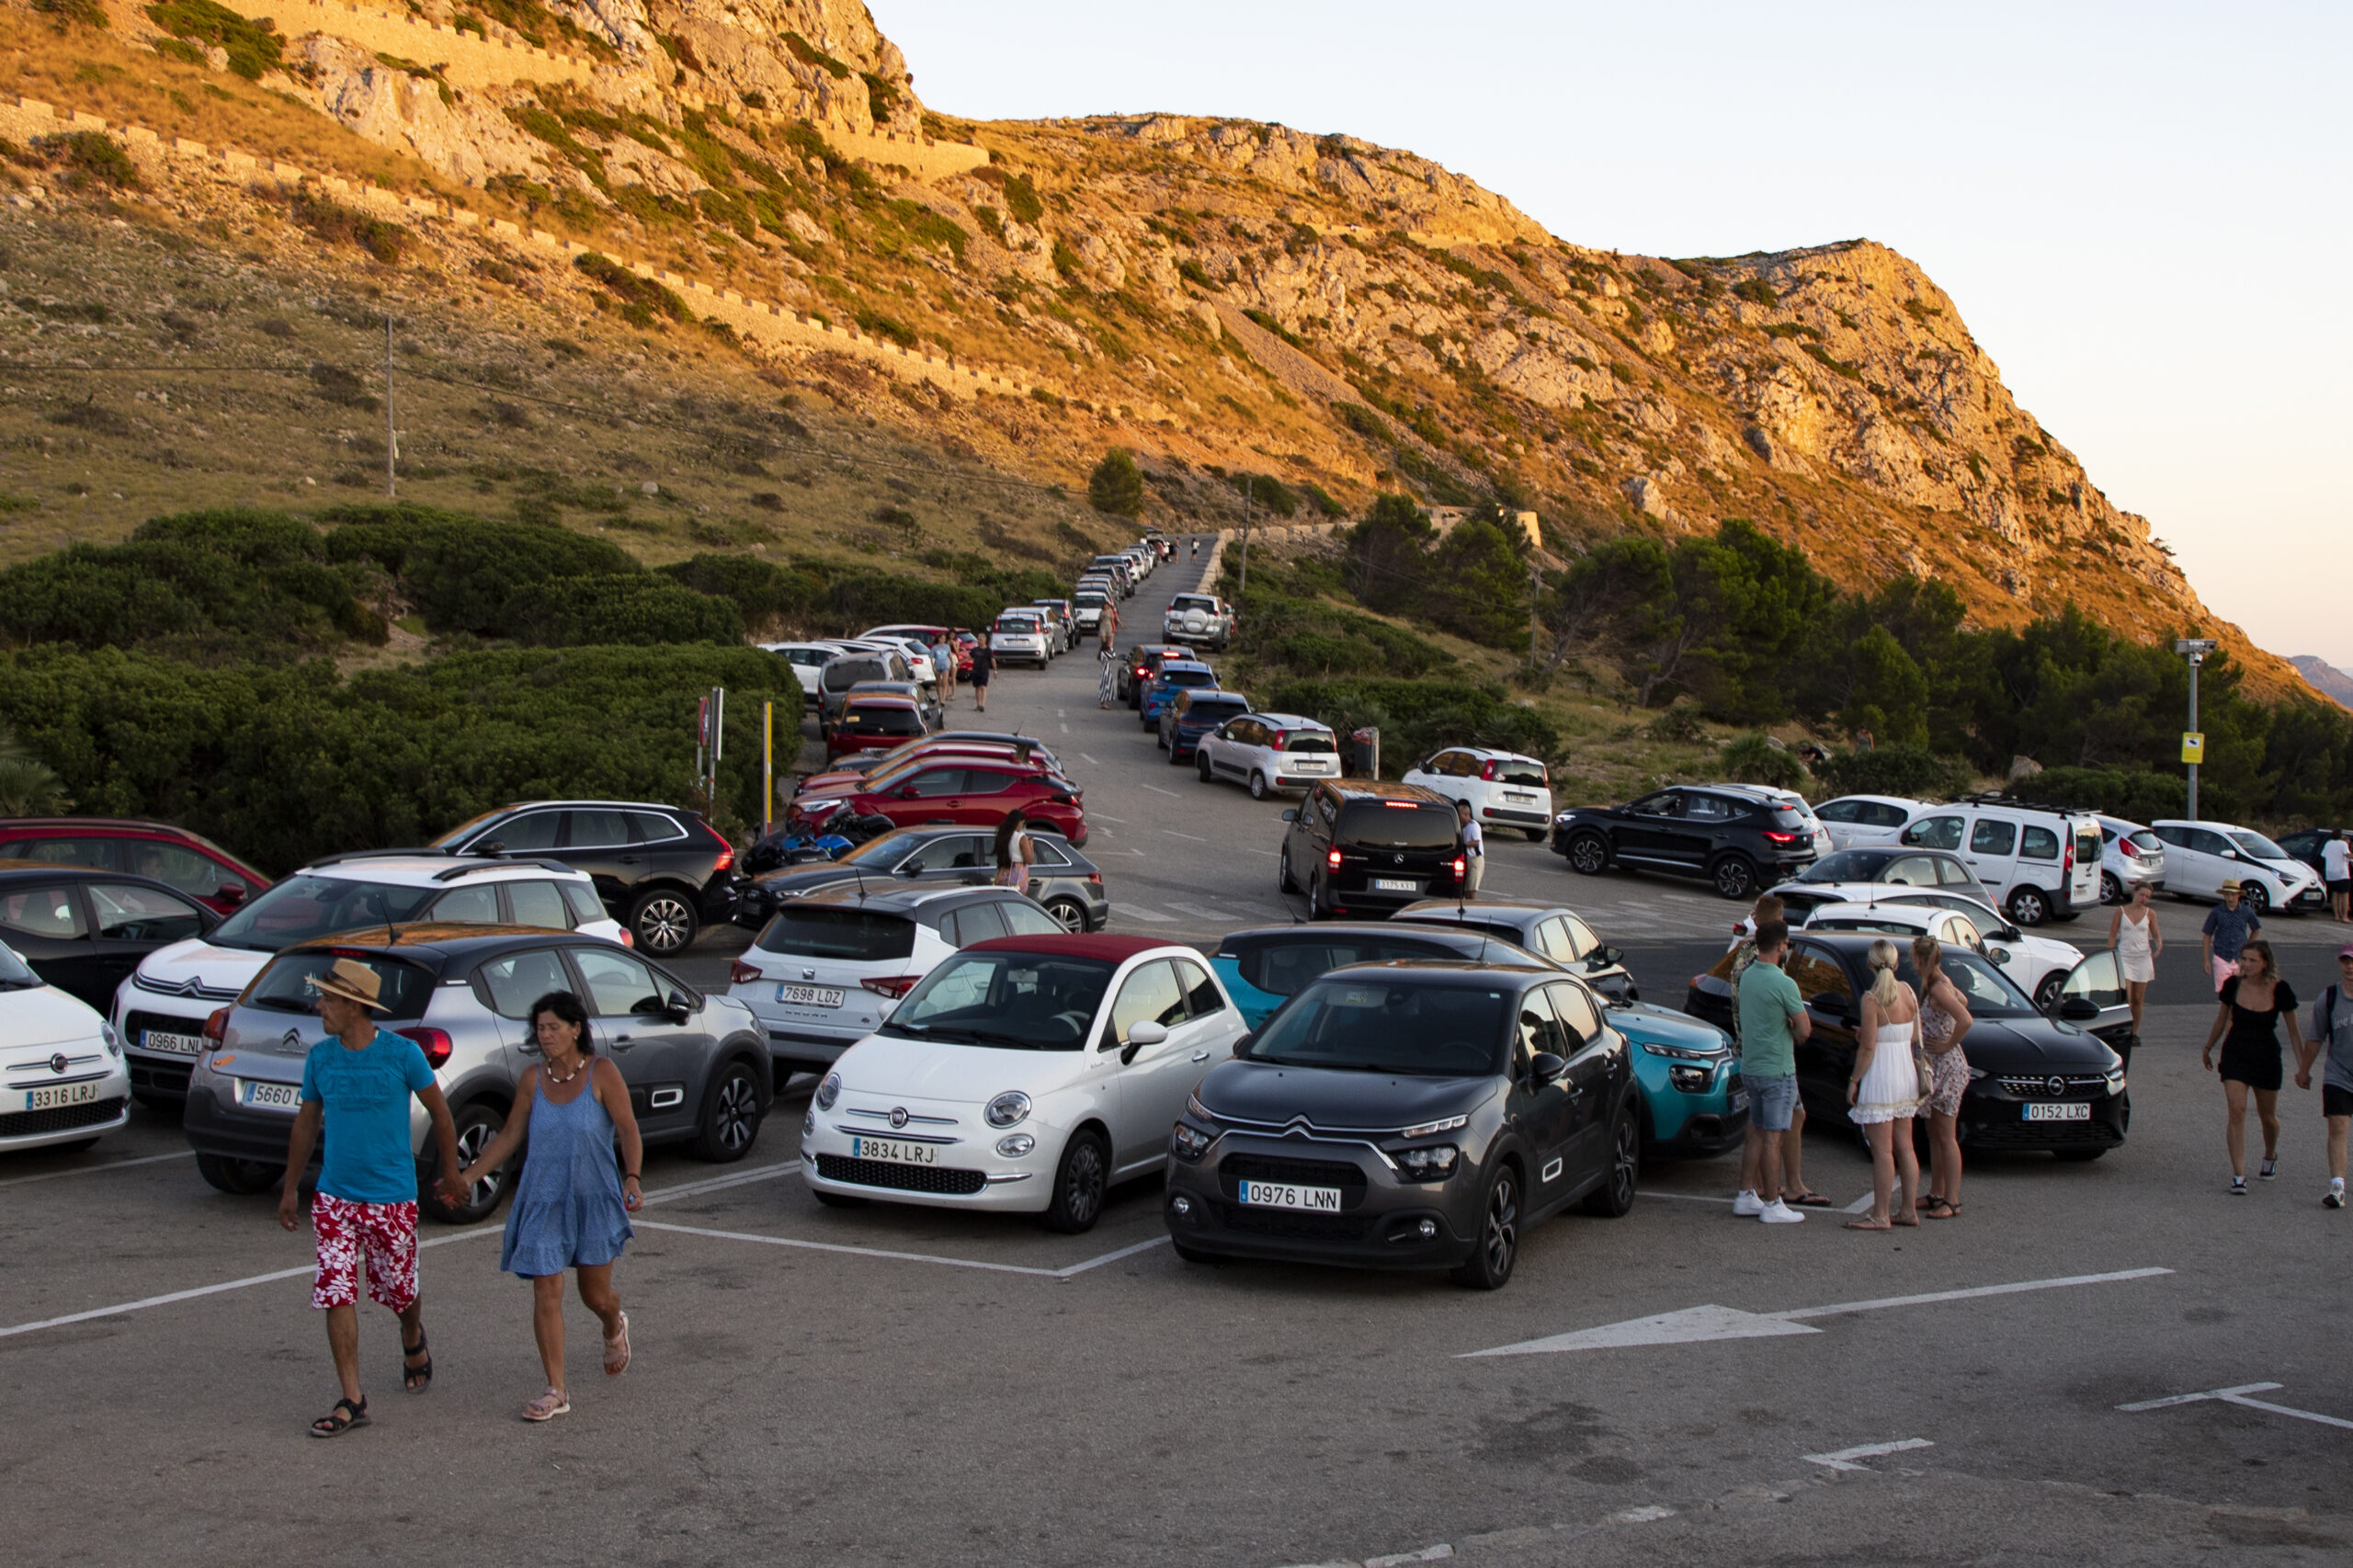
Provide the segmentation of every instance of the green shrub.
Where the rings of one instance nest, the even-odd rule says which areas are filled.
[[[1938,756],[1923,745],[1889,745],[1871,750],[1835,755],[1816,765],[1814,771],[1828,788],[1843,794],[1862,793],[1919,798],[1944,798],[1966,789],[1971,774],[1966,763]]]
[[[499,622],[506,636],[544,647],[597,644],[741,643],[744,621],[733,604],[655,574],[547,578],[517,590],[503,606]]]
[[[1718,765],[1727,778],[1737,782],[1756,783],[1784,790],[1798,790],[1809,780],[1809,774],[1799,759],[1760,730],[1736,736],[1723,746],[1718,756]]]
[[[912,327],[895,318],[870,310],[862,310],[856,312],[853,319],[861,330],[871,335],[908,347],[915,347],[918,337]]]
[[[320,518],[335,525],[325,540],[326,555],[333,561],[371,560],[396,579],[402,592],[435,632],[464,631],[487,638],[508,635],[500,617],[509,598],[519,587],[551,578],[634,574],[641,570],[635,559],[617,545],[555,526],[494,521],[411,506],[352,506],[326,508]]]
[[[36,11],[53,17],[61,32],[68,23],[76,23],[99,28],[110,28],[110,20],[99,0],[33,0],[33,7]]]
[[[1388,679],[1328,679],[1280,681],[1260,699],[1267,710],[1302,713],[1330,725],[1345,739],[1348,731],[1367,724],[1382,728],[1383,769],[1393,776],[1410,767],[1423,756],[1449,744],[1478,744],[1507,749],[1550,760],[1561,751],[1559,733],[1537,713],[1505,700],[1496,688],[1455,682]]]
[[[817,49],[797,31],[788,30],[783,37],[790,51],[804,64],[824,71],[835,80],[847,81],[852,74],[851,67],[843,62]]]
[[[746,627],[780,629],[783,624],[805,619],[821,602],[824,585],[811,574],[784,567],[747,555],[703,554],[658,569],[659,574],[699,592],[731,601]]]
[[[101,131],[77,131],[40,136],[32,142],[33,149],[53,164],[61,165],[67,170],[66,183],[76,189],[98,186],[127,189],[139,187],[142,182],[136,165],[119,144]]]
[[[1644,725],[1644,733],[1651,740],[1670,743],[1692,744],[1704,739],[1706,734],[1699,710],[1695,706],[1677,702]]]
[[[290,204],[291,218],[324,241],[353,244],[379,261],[390,265],[399,262],[415,236],[405,227],[305,191],[297,191]]]
[[[2142,769],[2057,767],[2013,781],[2011,791],[2020,799],[2063,807],[2085,807],[2141,823],[2187,814],[2187,775]]]
[[[1349,429],[1368,439],[1385,442],[1392,439],[1392,433],[1384,421],[1370,409],[1354,403],[1335,402],[1331,406],[1333,414]]]
[[[576,267],[604,287],[620,302],[622,318],[638,326],[652,326],[659,316],[686,324],[695,319],[681,297],[656,280],[643,277],[596,252],[585,252],[574,259]]]
[[[147,7],[147,15],[163,32],[175,37],[221,48],[226,52],[229,70],[248,80],[256,80],[267,72],[282,69],[283,40],[267,19],[253,20],[211,0],[165,0]]]
[[[1762,278],[1750,278],[1734,285],[1731,290],[1734,297],[1769,308],[1778,304],[1778,295],[1775,290]]]
[[[1088,503],[1098,512],[1132,519],[1140,516],[1144,497],[1143,477],[1131,453],[1125,449],[1112,448],[1089,474]]]
[[[1006,199],[1006,208],[1014,219],[1025,224],[1035,225],[1043,214],[1043,203],[1030,180],[1025,175],[1006,174],[1000,184]]]

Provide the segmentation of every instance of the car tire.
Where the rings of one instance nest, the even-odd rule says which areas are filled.
[[[1269,787],[1263,772],[1254,770],[1250,778],[1248,788],[1251,798],[1256,801],[1265,801],[1270,792]]]
[[[1185,759],[1179,749],[1166,738],[1163,737],[1162,747],[1166,754],[1166,761],[1169,766],[1176,767],[1182,766]]]
[[[440,1199],[428,1179],[420,1179],[419,1210],[441,1223],[472,1225],[493,1214],[506,1195],[517,1165],[511,1159],[506,1165],[491,1173],[471,1190],[465,1202],[454,1206]],[[494,1102],[477,1100],[453,1110],[458,1165],[471,1164],[501,1131],[506,1112]],[[419,1158],[421,1177],[440,1168],[438,1151],[429,1138]]]
[[[658,959],[672,957],[690,948],[699,932],[699,918],[689,897],[671,888],[657,888],[642,894],[632,903],[627,923],[638,950]]]
[[[1100,1134],[1083,1129],[1072,1135],[1057,1165],[1050,1205],[1040,1218],[1045,1229],[1062,1233],[1080,1233],[1091,1230],[1099,1219],[1108,1186],[1110,1156]]]
[[[1333,911],[1327,906],[1324,880],[1319,872],[1312,879],[1308,888],[1308,917],[1311,921],[1333,918]]]
[[[2109,1152],[2109,1147],[2103,1147],[2062,1149],[2053,1151],[2054,1160],[2063,1163],[2087,1163],[2097,1160]]]
[[[739,1058],[721,1063],[710,1086],[690,1153],[698,1159],[710,1163],[733,1163],[744,1157],[755,1143],[764,1113],[759,1092],[759,1074],[750,1064]]]
[[[2065,971],[2055,970],[2044,977],[2034,989],[2032,998],[2038,1011],[2048,1012],[2058,1000],[2065,979]]]
[[[2261,882],[2250,880],[2243,882],[2242,894],[2242,903],[2259,920],[2271,913],[2271,903],[2268,892]]]
[[[2013,922],[2023,928],[2032,928],[2045,924],[2050,917],[2051,907],[2049,898],[2040,889],[2031,886],[2022,886],[2014,891],[2006,902],[2006,908]]]
[[[838,1193],[821,1188],[811,1188],[812,1192],[821,1205],[837,1209],[854,1209],[866,1207],[870,1201],[867,1198]]]
[[[1529,828],[1523,830],[1528,842],[1538,843],[1543,842],[1548,835],[1547,830],[1540,828]]]
[[[2100,881],[2100,894],[2102,904],[2119,904],[2125,902],[2125,896],[2120,881],[2113,873],[2102,870]]]
[[[1599,834],[1587,831],[1573,835],[1566,845],[1565,857],[1572,869],[1584,875],[1598,875],[1608,867],[1609,856],[1607,843]]]
[[[1287,895],[1295,894],[1300,891],[1292,871],[1289,849],[1287,842],[1279,851],[1278,885],[1279,892]]]
[[[195,1157],[199,1176],[216,1189],[231,1195],[248,1196],[266,1191],[278,1182],[285,1169],[282,1165],[198,1153]]]
[[[1086,934],[1089,929],[1086,906],[1077,899],[1057,898],[1045,903],[1044,909],[1060,923],[1065,931],[1074,934]]]
[[[1482,1205],[1478,1230],[1472,1256],[1451,1271],[1451,1280],[1464,1288],[1486,1290],[1499,1290],[1508,1282],[1517,1262],[1521,1212],[1519,1175],[1516,1167],[1506,1162],[1491,1176]]]
[[[1211,783],[1214,781],[1214,777],[1210,760],[1205,753],[1197,747],[1195,757],[1199,782]]]
[[[1734,853],[1722,856],[1711,869],[1711,878],[1716,892],[1723,898],[1736,902],[1745,902],[1755,898],[1757,888],[1756,869],[1753,861],[1745,855]]]
[[[1641,1130],[1633,1104],[1630,1101],[1619,1113],[1611,1127],[1608,1169],[1600,1187],[1582,1200],[1585,1213],[1608,1219],[1622,1218],[1633,1206],[1640,1169]]]

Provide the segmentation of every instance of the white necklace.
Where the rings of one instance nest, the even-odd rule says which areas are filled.
[[[551,1071],[546,1074],[547,1081],[558,1085],[563,1085],[574,1081],[587,1065],[589,1060],[584,1055],[578,1059],[570,1074],[558,1078]]]

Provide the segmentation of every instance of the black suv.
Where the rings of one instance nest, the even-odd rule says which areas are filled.
[[[1722,897],[1743,901],[1754,898],[1759,888],[1790,879],[1817,858],[1810,825],[1793,811],[1764,800],[1702,788],[1678,787],[1664,790],[1622,806],[1573,808],[1555,816],[1551,846],[1578,872],[1594,876],[1613,866],[1707,878]]]
[[[0,940],[15,950],[43,982],[83,1001],[103,1016],[111,1014],[117,988],[148,954],[168,944],[210,934],[221,917],[162,881],[82,867],[0,862]]]
[[[663,804],[607,801],[536,801],[515,804],[478,816],[434,840],[431,847],[446,852],[556,859],[591,876],[608,910],[627,926],[637,948],[654,957],[673,957],[689,947],[704,925],[730,921],[742,887],[733,847],[697,812]]]
[[[1464,871],[1454,805],[1421,786],[1342,778],[1315,784],[1301,807],[1282,813],[1289,825],[1280,852],[1278,884],[1286,894],[1307,891],[1312,916],[1388,914],[1427,897],[1454,897],[1462,888]]]

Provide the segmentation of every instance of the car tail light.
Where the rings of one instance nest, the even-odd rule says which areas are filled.
[[[620,939],[623,948],[634,949],[634,940],[633,932],[624,926]]]
[[[422,1049],[429,1066],[437,1071],[449,1062],[453,1050],[451,1038],[446,1031],[432,1028],[417,1027],[392,1031],[415,1042]]]
[[[2120,837],[2117,841],[2117,846],[2123,857],[2129,858],[2138,858],[2142,852],[2128,840]]]
[[[1794,844],[1801,836],[1795,833],[1767,829],[1763,830],[1762,836],[1768,842],[1780,845]]]
[[[1464,857],[1457,856],[1452,862],[1453,874],[1459,881],[1466,877],[1466,861]]]
[[[894,1000],[902,998],[918,983],[919,976],[906,975],[894,977],[866,978],[860,981],[861,987],[874,994]]]
[[[1290,737],[1288,732],[1277,731],[1269,741],[1270,749],[1277,752],[1284,751]]]
[[[1336,847],[1327,852],[1327,864],[1330,869],[1336,871],[1342,868],[1342,852]]]
[[[1495,759],[1490,759],[1483,765],[1480,777],[1483,781],[1493,781],[1496,777],[1496,771],[1499,765]]]
[[[226,1026],[232,1008],[225,1006],[213,1011],[208,1017],[201,1031],[205,1039],[217,1047],[224,1042]]]
[[[731,984],[742,984],[758,982],[764,978],[764,971],[737,959],[731,963],[729,978]]]
[[[1091,883],[1100,885],[1102,881],[1102,875],[1099,870],[1088,873],[1086,879]]]
[[[2075,863],[2075,856],[2072,841],[2064,847],[2063,858],[2063,870],[2071,873]]]
[[[1419,810],[1423,802],[1412,801],[1399,801],[1392,800],[1383,802],[1384,806],[1393,809],[1398,809]]]
[[[731,869],[735,862],[735,852],[733,846],[722,841],[717,858],[714,871],[722,872]]]

